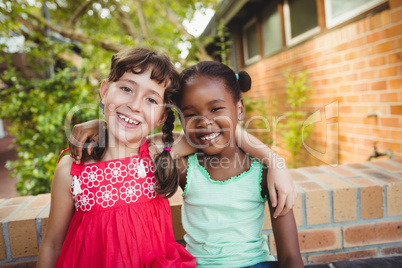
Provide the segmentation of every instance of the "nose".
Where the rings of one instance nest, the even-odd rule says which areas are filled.
[[[127,105],[131,110],[133,112],[140,112],[142,109],[142,97],[137,94],[135,94],[127,99]]]
[[[196,127],[199,128],[207,128],[212,125],[214,121],[213,119],[209,119],[208,117],[204,116],[199,116],[198,120],[197,121]]]

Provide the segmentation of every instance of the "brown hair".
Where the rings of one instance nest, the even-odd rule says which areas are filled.
[[[135,74],[140,74],[146,72],[151,68],[151,79],[166,87],[164,95],[164,104],[173,104],[173,100],[178,91],[179,85],[179,75],[173,64],[166,55],[160,54],[145,48],[133,48],[118,52],[112,57],[111,62],[110,72],[108,76],[108,81],[113,82],[118,81],[126,72],[130,71]],[[178,174],[175,163],[169,151],[163,150],[154,160],[154,171],[157,184],[156,193],[170,197],[177,191],[178,185]],[[162,128],[163,135],[162,139],[165,148],[171,148],[174,140],[172,132],[174,128],[175,115],[170,108],[165,108],[168,114],[167,119]],[[100,159],[107,145],[105,142],[105,147],[96,149],[102,152],[95,152],[95,156]],[[104,136],[107,142],[106,133]]]

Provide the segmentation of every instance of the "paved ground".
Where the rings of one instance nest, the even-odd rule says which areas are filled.
[[[305,267],[312,268],[402,268],[402,256],[391,256],[384,258],[373,258],[361,259],[341,261],[335,262],[328,264],[306,265]]]
[[[15,189],[15,185],[18,179],[11,179],[9,176],[9,170],[5,168],[5,164],[7,160],[15,160],[17,157],[16,151],[13,149],[9,149],[9,147],[12,143],[13,137],[7,137],[0,140],[0,199],[5,198],[9,198],[14,197],[19,195]]]

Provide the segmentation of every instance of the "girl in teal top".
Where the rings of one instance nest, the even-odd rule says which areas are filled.
[[[185,239],[188,251],[196,258],[198,267],[303,267],[299,249],[296,225],[292,211],[281,217],[273,218],[274,211],[269,201],[272,225],[278,254],[278,262],[273,262],[274,258],[269,253],[266,235],[261,234],[264,221],[264,205],[268,191],[266,181],[261,179],[268,173],[267,168],[248,156],[237,146],[234,138],[237,122],[244,119],[244,104],[240,94],[249,90],[251,86],[250,76],[243,71],[236,75],[228,66],[218,62],[206,61],[185,69],[181,76],[181,87],[176,101],[181,111],[181,122],[185,133],[191,144],[201,152],[179,159],[176,163],[180,178],[180,185],[183,189],[184,202],[182,209],[183,226],[186,232]]]

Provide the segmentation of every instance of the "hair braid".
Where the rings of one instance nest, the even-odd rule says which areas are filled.
[[[166,199],[170,197],[177,191],[178,185],[178,175],[176,166],[174,161],[169,151],[163,150],[155,159],[155,177],[159,187],[156,187],[156,192],[161,195],[166,195]],[[174,128],[175,115],[172,110],[169,110],[167,118],[162,129],[163,134],[162,139],[165,148],[171,148],[174,141],[172,132]]]

